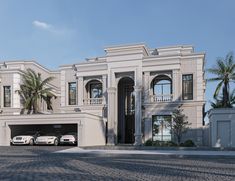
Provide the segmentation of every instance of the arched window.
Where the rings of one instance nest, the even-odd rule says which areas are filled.
[[[102,83],[100,81],[96,80],[92,80],[88,82],[86,86],[87,95],[87,99],[83,100],[85,101],[85,104],[102,104],[102,98],[103,94],[102,87]]]
[[[172,82],[170,78],[168,76],[164,75],[160,75],[156,77],[155,77],[152,82],[152,88],[154,97],[154,102],[158,102],[171,101],[172,99]]]
[[[95,83],[91,83],[90,86],[90,98],[101,98],[102,96],[102,83],[96,82]]]

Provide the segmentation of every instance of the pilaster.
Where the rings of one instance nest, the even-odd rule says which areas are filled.
[[[150,81],[149,83],[150,76],[150,72],[144,72],[144,101],[145,103],[149,102],[150,90]]]
[[[172,83],[173,102],[174,101],[180,100],[180,87],[181,83],[179,75],[179,70],[173,70]]]
[[[109,145],[114,145],[115,143],[115,130],[114,132],[115,127],[114,123],[115,119],[115,108],[116,102],[115,104],[116,88],[114,87],[110,87],[107,89],[108,97],[108,136],[107,134],[108,138],[107,143]]]
[[[106,105],[107,91],[107,75],[103,75],[102,78],[102,82],[103,82],[102,86],[103,96],[103,104]]]
[[[83,100],[84,96],[83,93],[84,81],[83,77],[78,77],[78,82],[77,80],[78,83],[77,88],[78,92],[77,90],[78,100],[78,106],[84,105],[83,104]]]
[[[141,97],[142,87],[140,86],[134,86],[135,96],[135,132],[134,137],[135,135],[135,140],[134,145],[138,146],[141,145],[142,145],[142,133],[141,129],[142,123],[141,125],[142,117],[142,111],[141,106],[142,108],[141,101],[142,100]]]

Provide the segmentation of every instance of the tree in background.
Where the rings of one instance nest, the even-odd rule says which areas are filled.
[[[20,90],[17,90],[21,97],[23,102],[24,108],[28,110],[28,115],[32,109],[33,113],[38,113],[39,111],[39,101],[43,100],[47,103],[47,108],[52,109],[51,103],[51,99],[56,97],[52,92],[52,88],[48,87],[48,83],[54,79],[54,77],[49,77],[43,80],[42,81],[41,75],[40,73],[36,73],[35,71],[31,69],[27,69],[26,71],[21,71],[22,80],[22,84],[20,86]]]
[[[188,129],[190,124],[187,120],[187,115],[186,117],[184,113],[183,115],[183,110],[179,108],[174,110],[172,113],[172,126],[171,131],[173,134],[177,139],[178,146],[181,142],[181,140],[183,133],[187,132]]]

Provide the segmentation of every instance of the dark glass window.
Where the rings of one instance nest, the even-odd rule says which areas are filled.
[[[102,96],[102,84],[100,83],[91,83],[90,86],[90,98],[101,98]]]
[[[183,100],[192,100],[193,98],[193,75],[191,74],[186,74],[188,75],[183,75],[182,80],[182,96]]]
[[[153,136],[153,141],[171,141],[171,116],[169,115],[154,115],[153,118],[153,126],[152,130]]]
[[[4,107],[11,107],[11,87],[9,86],[5,86],[3,87],[4,95]]]
[[[71,82],[68,84],[69,94],[69,105],[76,105],[76,98],[77,90],[76,83],[75,82]]]

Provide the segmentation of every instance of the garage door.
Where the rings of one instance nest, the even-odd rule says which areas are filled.
[[[56,135],[61,136],[59,135],[64,135],[68,133],[74,132],[77,133],[77,124],[37,124],[35,125],[11,125],[9,126],[11,131],[11,138],[18,135],[23,135],[26,133],[33,133],[40,132],[46,134],[50,133],[54,133]]]

